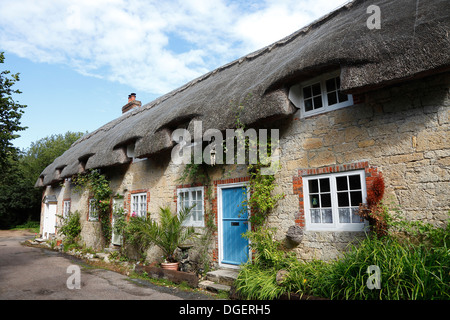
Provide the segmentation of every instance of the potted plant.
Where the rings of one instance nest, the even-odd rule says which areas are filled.
[[[141,223],[141,227],[139,229],[139,233],[141,233],[141,238],[146,238],[153,244],[157,245],[163,252],[165,258],[165,262],[161,264],[163,269],[167,269],[178,270],[179,263],[175,256],[175,251],[179,245],[186,243],[189,240],[195,235],[195,231],[193,227],[187,227],[183,225],[183,223],[189,215],[193,207],[181,209],[179,213],[174,215],[168,207],[164,208],[160,207],[159,218],[159,222],[154,221],[151,219],[146,219],[145,223]]]

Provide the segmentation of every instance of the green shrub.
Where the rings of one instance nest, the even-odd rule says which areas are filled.
[[[161,206],[159,214],[159,223],[154,221],[150,218],[132,217],[129,223],[125,228],[125,240],[135,246],[142,255],[149,248],[151,244],[157,245],[163,252],[165,259],[170,262],[177,262],[174,253],[178,246],[193,238],[195,231],[193,227],[186,227],[182,224],[188,217],[193,207],[188,208],[184,208],[177,213],[172,213],[169,207],[163,208]]]
[[[443,229],[424,223],[410,223],[404,222],[397,224],[397,231],[402,230],[408,237],[399,238],[391,234],[380,238],[373,234],[354,245],[340,259],[329,262],[317,261],[303,262],[296,260],[292,253],[283,250],[282,244],[273,240],[273,231],[264,230],[247,234],[255,251],[255,258],[253,264],[248,263],[241,268],[236,284],[238,291],[245,297],[251,299],[274,299],[285,293],[291,292],[333,299],[367,299],[414,300],[450,299],[450,249],[448,245],[450,230],[449,223]],[[381,275],[381,289],[368,289],[367,282],[369,275],[367,271],[370,265],[379,266]],[[286,270],[287,274],[281,283],[276,281],[276,275],[280,269]]]
[[[329,273],[323,276],[319,287],[313,289],[315,294],[334,299],[384,299],[393,300],[442,299],[450,299],[450,280],[449,271],[450,261],[448,253],[443,251],[416,245],[390,237],[379,239],[375,237],[368,237],[341,258],[330,264]],[[367,268],[371,265],[379,266],[381,273],[381,289],[368,289],[367,284],[368,275]]]
[[[63,223],[59,230],[59,232],[65,236],[64,243],[69,244],[73,243],[77,241],[81,232],[80,212],[76,211],[73,213],[69,213],[68,217],[67,217],[63,219]]]
[[[38,221],[32,221],[29,219],[23,224],[15,226],[12,230],[24,230],[22,229],[33,231],[31,232],[39,233],[40,229],[40,222]]]

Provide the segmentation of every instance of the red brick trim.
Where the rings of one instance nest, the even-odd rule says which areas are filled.
[[[299,211],[295,215],[295,224],[301,227],[305,227],[304,197],[303,190],[303,176],[317,175],[322,174],[344,172],[365,169],[366,184],[366,188],[370,189],[375,178],[382,175],[382,173],[378,171],[378,167],[370,166],[368,161],[361,161],[355,163],[336,165],[320,167],[321,168],[314,168],[298,169],[298,175],[293,176],[293,193],[299,196]]]

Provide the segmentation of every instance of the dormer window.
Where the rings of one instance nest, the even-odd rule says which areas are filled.
[[[135,145],[134,143],[132,144],[127,145],[126,149],[126,153],[127,157],[131,158],[132,159],[132,163],[135,163],[147,160],[147,158],[136,158],[135,155]]]
[[[338,72],[333,72],[298,84],[291,87],[289,93],[289,98],[295,106],[301,110],[301,116],[304,117],[334,110],[348,106],[353,105],[352,95],[343,94],[340,90],[340,78]]]

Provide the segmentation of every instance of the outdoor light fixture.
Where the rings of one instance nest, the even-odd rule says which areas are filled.
[[[210,165],[213,166],[216,164],[216,152],[215,147],[214,145],[211,149],[210,154]]]

